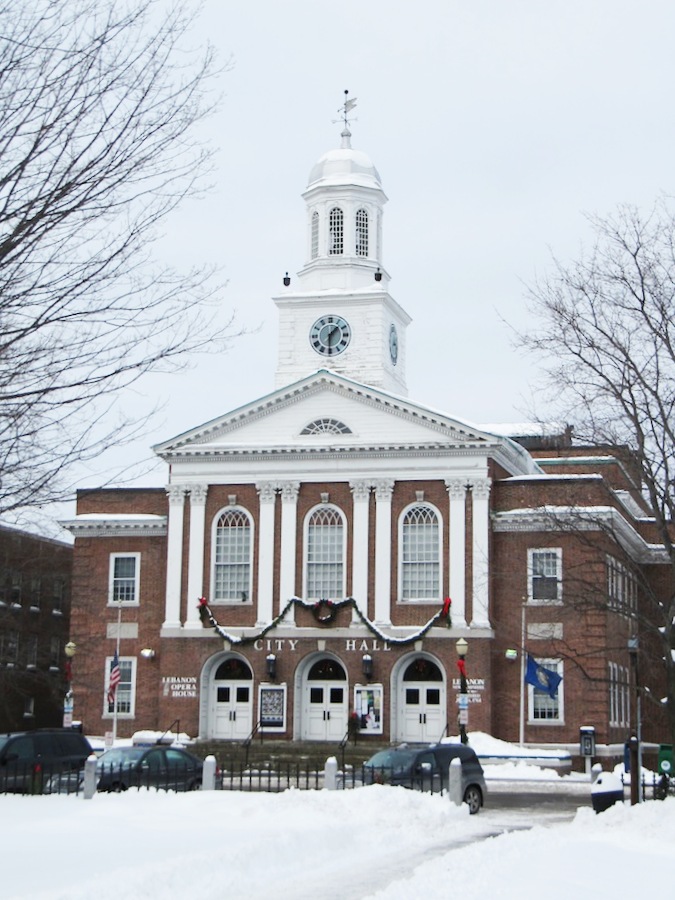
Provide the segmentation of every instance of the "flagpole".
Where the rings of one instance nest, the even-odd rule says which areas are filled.
[[[118,691],[116,686],[113,702],[113,746],[116,741],[117,735],[117,721],[118,699]],[[122,607],[120,598],[118,602],[117,632],[116,641],[116,656],[119,666],[120,635],[121,631],[121,611]]]
[[[521,607],[521,650],[520,695],[519,737],[520,747],[524,746],[525,705],[525,675],[526,653],[525,649],[526,631],[525,617],[526,605],[526,601],[523,599]]]

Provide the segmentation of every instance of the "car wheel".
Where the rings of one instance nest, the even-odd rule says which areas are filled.
[[[469,786],[466,790],[464,796],[464,802],[468,805],[470,814],[472,815],[477,813],[480,811],[482,804],[482,794],[479,788],[475,786]]]
[[[197,780],[196,780],[189,782],[187,789],[189,791],[193,791],[200,790],[202,786],[201,782]]]
[[[118,793],[126,791],[128,787],[124,783],[120,782],[114,782],[110,787],[110,791]]]

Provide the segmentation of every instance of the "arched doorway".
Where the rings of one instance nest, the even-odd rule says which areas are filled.
[[[253,710],[253,674],[248,664],[239,657],[231,656],[221,662],[213,675],[210,688],[210,709],[211,735],[214,739],[227,740],[241,740],[246,738],[252,730]]]
[[[446,692],[443,674],[439,666],[433,660],[419,655],[406,664],[400,677],[398,697],[398,735],[400,740],[414,742],[434,742],[440,740],[446,726]]]
[[[338,660],[332,657],[326,656],[318,659],[310,666],[304,679],[303,690],[303,717],[302,738],[306,740],[329,741],[340,741],[347,731],[348,705],[348,687],[346,671]]]

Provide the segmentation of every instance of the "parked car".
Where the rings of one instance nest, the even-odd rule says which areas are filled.
[[[364,784],[378,783],[404,786],[411,789],[434,792],[439,792],[448,788],[449,767],[452,760],[459,757],[461,764],[463,801],[468,805],[471,814],[478,813],[483,805],[487,791],[483,770],[474,750],[463,744],[439,743],[422,748],[405,745],[380,751],[370,758],[364,765]]]
[[[200,789],[202,782],[203,760],[183,749],[169,746],[154,745],[149,747],[145,746],[131,746],[111,748],[100,756],[97,762],[98,791],[124,791],[131,787],[150,787],[186,791]]]
[[[34,731],[4,734],[0,736],[0,793],[42,793],[47,782],[53,777],[80,771],[92,749],[86,737],[79,732],[68,729],[42,729]]]

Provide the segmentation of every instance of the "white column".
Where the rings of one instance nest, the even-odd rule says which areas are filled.
[[[188,570],[187,605],[187,612],[185,622],[185,628],[202,628],[198,610],[198,600],[203,594],[204,540],[205,542],[205,510],[208,486],[201,484],[189,486],[190,502],[190,516]]]
[[[473,589],[472,593],[473,603],[472,626],[489,627],[489,499],[491,482],[489,478],[471,480],[471,486],[473,502],[473,544],[472,551]]]
[[[167,528],[167,551],[165,601],[165,619],[162,627],[181,628],[181,599],[182,567],[185,485],[168,485],[167,490],[169,509]]]
[[[375,483],[376,508],[375,523],[375,622],[379,624],[389,624],[391,620],[391,588],[392,526],[391,517],[394,480],[380,480]]]
[[[255,485],[259,495],[260,509],[258,532],[258,584],[257,607],[257,625],[269,624],[273,617],[274,532],[274,522],[277,487],[274,482],[266,482]]]
[[[280,570],[279,583],[280,589],[279,604],[279,613],[285,607],[287,603],[296,593],[296,560],[297,504],[300,482],[282,482],[279,486],[281,490],[282,508],[281,517]],[[292,608],[284,621],[288,624],[294,624],[294,611]]]
[[[353,515],[352,572],[352,595],[360,611],[366,616],[368,611],[368,588],[369,504],[371,489],[370,483],[366,481],[356,481],[349,484],[353,495],[354,510]],[[358,621],[358,617],[355,610],[351,619]]]
[[[449,496],[449,595],[452,601],[451,612],[453,626],[466,627],[466,479],[449,479],[445,481]]]

